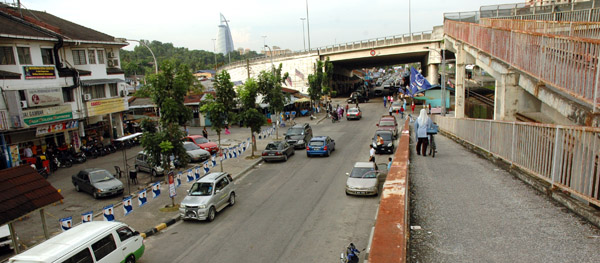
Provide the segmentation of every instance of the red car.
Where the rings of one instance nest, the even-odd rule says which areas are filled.
[[[387,130],[392,131],[394,138],[398,138],[398,125],[396,121],[396,118],[393,116],[383,115],[380,119],[376,126],[379,127],[378,130]]]
[[[202,136],[200,135],[191,135],[186,137],[185,136],[185,141],[193,142],[195,144],[201,148],[211,153],[211,155],[217,152],[218,152],[218,146],[215,142],[211,142]]]

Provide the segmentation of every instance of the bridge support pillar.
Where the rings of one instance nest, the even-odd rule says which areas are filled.
[[[455,52],[456,57],[455,82],[455,118],[465,118],[465,67],[467,56],[466,52],[463,48],[463,44],[457,44],[456,53]]]
[[[502,74],[499,80],[496,80],[495,94],[494,113],[494,120],[516,121],[516,115],[518,108],[520,93],[520,88],[518,85],[518,74]]]
[[[431,85],[435,85],[439,84],[438,79],[438,75],[439,65],[437,64],[429,64],[428,66],[427,75],[427,79]]]

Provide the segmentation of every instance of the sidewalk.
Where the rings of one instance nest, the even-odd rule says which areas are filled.
[[[56,219],[72,216],[73,226],[81,222],[81,211],[94,210],[93,220],[100,221],[104,220],[101,208],[110,204],[114,205],[115,220],[126,223],[142,233],[147,232],[164,222],[178,220],[178,210],[166,207],[172,203],[169,193],[169,188],[165,181],[167,177],[157,177],[151,178],[148,173],[138,173],[138,184],[131,187],[133,210],[130,214],[124,216],[124,211],[120,197],[93,200],[93,207],[81,207],[77,210],[72,209],[82,193],[77,193],[67,188],[70,183],[70,174],[86,167],[99,167],[114,172],[113,165],[123,166],[123,155],[119,152],[96,159],[88,160],[84,166],[74,166],[72,170],[66,169],[58,171],[62,173],[60,180],[57,174],[53,179],[53,185],[62,185],[63,189],[67,189],[70,191],[63,191],[65,202],[48,207],[45,211],[49,235],[53,236],[61,232]],[[227,159],[222,161],[224,171],[230,173],[235,180],[262,161],[260,155],[266,144],[276,138],[276,133],[274,129],[271,135],[266,137],[256,136],[257,149],[254,158],[250,158],[253,152],[251,143],[242,154],[236,158]],[[24,220],[16,221],[17,229],[17,235],[21,236],[20,240],[26,248],[45,241],[39,214],[37,211],[27,216]],[[235,126],[230,129],[230,135],[221,134],[221,145],[225,148],[232,147],[248,140],[251,136],[250,129]],[[187,181],[186,173],[187,169],[198,166],[202,167],[202,163],[189,164],[186,169],[179,169],[175,171],[176,176],[179,171],[185,171],[181,177],[181,185],[176,188],[175,204],[179,203],[186,195],[192,183]],[[151,191],[147,192],[148,198],[147,203],[141,207],[138,206],[137,193],[143,189],[149,189],[152,184],[161,180],[161,194],[153,200]],[[308,117],[297,117],[295,123],[307,123],[315,125],[326,116],[322,111],[312,120]],[[139,146],[127,150],[127,163],[131,170],[137,152],[143,150]],[[218,143],[216,132],[208,127],[208,140]],[[202,127],[188,127],[189,134],[202,134]],[[279,139],[283,139],[288,127],[279,127]],[[216,166],[210,168],[210,171],[221,171],[220,167],[219,158],[216,158]],[[126,187],[125,194],[127,194],[127,172],[123,169],[124,175],[121,179]],[[263,131],[269,130],[273,126],[263,126]],[[54,186],[58,189],[62,187]]]

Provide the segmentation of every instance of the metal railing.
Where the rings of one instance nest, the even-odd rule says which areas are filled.
[[[520,168],[557,187],[600,207],[600,128],[596,128],[576,126],[566,126],[543,124],[472,119],[459,119],[450,117],[436,116],[434,118],[440,129],[451,134]]]
[[[441,33],[438,39],[434,39],[432,30],[429,31],[415,32],[408,34],[397,35],[371,39],[351,42],[327,46],[315,48],[310,50],[293,51],[276,55],[273,56],[273,59],[279,59],[303,55],[327,54],[330,53],[357,50],[381,47],[415,42],[433,40],[441,40],[443,35]],[[268,56],[264,56],[256,57],[248,60],[250,64],[265,62],[270,62],[272,56]],[[221,69],[227,69],[239,67],[247,65],[245,60],[243,61],[237,61],[223,66]]]
[[[600,71],[599,65],[600,53],[600,40],[584,40],[579,38],[532,33],[490,27],[477,24],[446,20],[444,24],[444,30],[447,35],[466,43],[489,54],[519,70],[527,73],[532,76],[569,94],[577,99],[590,104],[596,110],[600,104],[600,87],[599,83]]]
[[[572,22],[552,21],[530,20],[498,19],[480,18],[480,24],[483,25],[498,28],[509,30],[514,30],[532,32],[545,34],[566,36],[593,39],[600,39],[600,22]]]
[[[501,18],[514,19],[535,20],[558,21],[563,21],[600,22],[600,0],[567,3],[556,3],[553,1],[547,1],[542,5],[531,6],[524,3],[509,4],[482,6],[479,11],[465,12],[460,12],[444,13],[444,19],[451,20],[466,22],[479,23],[479,18]]]
[[[433,31],[429,30],[430,31],[415,32],[411,34],[407,34],[391,36],[351,42],[327,46],[318,48],[321,54],[325,54],[329,53],[357,50],[364,49],[381,47],[400,44],[416,42],[420,41],[433,40]],[[441,41],[441,34],[439,39]]]

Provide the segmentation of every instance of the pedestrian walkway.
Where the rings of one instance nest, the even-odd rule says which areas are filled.
[[[411,138],[411,160],[410,164],[411,204],[410,262],[597,262],[600,255],[600,231],[596,228],[564,207],[485,159],[481,158],[457,143],[439,134],[436,139],[438,152],[435,157],[415,155],[416,139]]]

